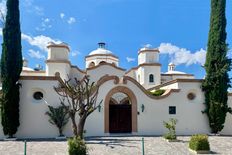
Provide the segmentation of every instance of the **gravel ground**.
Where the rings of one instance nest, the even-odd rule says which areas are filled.
[[[142,137],[101,137],[97,138],[88,138],[86,141],[89,151],[89,155],[142,155],[141,151],[142,147],[141,142]],[[190,137],[186,136],[178,137],[179,142],[174,142],[170,143],[165,141],[162,137],[145,137],[145,155],[186,155],[191,154],[188,149],[188,144]],[[51,141],[53,140],[45,141],[47,140],[39,141],[34,140],[27,142],[27,155],[67,155],[67,141]],[[211,147],[212,154],[232,155],[232,137],[214,136],[210,136],[209,139]],[[24,141],[0,141],[0,155],[24,155]]]

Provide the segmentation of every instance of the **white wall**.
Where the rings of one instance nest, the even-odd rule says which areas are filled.
[[[48,58],[46,59],[51,60],[68,60],[69,50],[67,48],[63,47],[51,47],[49,48],[48,49]]]
[[[58,72],[60,73],[60,77],[63,79],[68,79],[68,75],[70,74],[70,69],[71,69],[69,64],[67,63],[50,63],[50,62],[46,64],[46,76],[55,76],[55,73]]]
[[[154,52],[148,51],[146,52],[140,53],[138,56],[138,63],[139,65],[145,63],[158,63],[159,61],[159,53],[158,52]]]
[[[149,97],[135,84],[129,81],[125,84],[122,83],[115,85],[113,79],[103,84],[100,88],[98,99],[98,103],[103,100],[100,113],[98,109],[92,114],[91,114],[87,120],[85,128],[87,132],[86,136],[100,136],[109,135],[104,133],[104,101],[107,93],[116,86],[124,86],[132,90],[136,97],[138,105],[136,110],[139,112],[138,119],[138,131],[137,135],[161,135],[166,132],[166,130],[163,125],[163,121],[167,121],[171,118],[175,118],[178,119],[177,128],[177,134],[182,135],[189,135],[199,133],[209,133],[210,131],[206,114],[202,114],[201,110],[204,110],[204,96],[200,88],[201,83],[195,82],[188,83],[184,82],[178,84],[180,92],[174,92],[169,96],[162,99],[153,99]],[[55,137],[59,134],[57,128],[48,122],[48,116],[44,115],[48,109],[47,105],[42,102],[35,101],[32,96],[35,91],[39,90],[45,93],[44,99],[50,104],[54,106],[59,105],[59,99],[53,88],[58,83],[55,81],[41,81],[23,80],[22,82],[20,108],[20,126],[16,135],[19,138],[50,138]],[[232,118],[230,114],[226,121],[225,128],[221,134],[232,135],[231,125],[232,127]],[[67,136],[72,136],[72,130],[70,122],[65,128],[64,133]],[[176,115],[169,115],[169,106],[176,106]],[[193,100],[189,100],[186,95],[190,92],[196,93],[196,98]],[[144,104],[145,108],[144,112],[141,111],[141,105]],[[229,96],[229,105],[232,105],[232,98]],[[105,66],[101,70],[106,70],[112,69]],[[2,132],[0,129],[0,138],[4,137]],[[91,72],[93,76],[99,75],[95,72]],[[114,73],[115,69],[111,72]]]
[[[160,84],[161,81],[159,80],[161,80],[160,75],[160,66],[142,66],[138,68],[137,76],[140,75],[140,81],[139,83],[144,87],[147,89],[148,89],[155,86]],[[149,75],[152,74],[153,74],[154,78],[154,82],[152,83],[149,82]]]
[[[125,71],[121,70],[109,65],[105,64],[106,65],[102,64],[104,65],[99,66],[96,68],[91,70],[87,70],[87,74],[90,75],[90,79],[93,81],[97,81],[103,76],[108,74],[109,75],[115,75],[119,77],[121,77],[125,75]]]

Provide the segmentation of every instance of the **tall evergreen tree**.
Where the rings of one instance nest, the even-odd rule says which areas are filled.
[[[3,129],[4,134],[10,136],[8,137],[12,137],[16,133],[19,125],[19,89],[20,85],[18,81],[19,81],[20,74],[22,70],[22,64],[21,41],[20,19],[19,4],[19,0],[7,0],[7,11],[6,18],[3,30],[2,56],[1,59],[1,74],[2,86],[3,100],[1,108],[1,118]]]
[[[206,108],[205,112],[207,113],[209,120],[209,124],[211,128],[211,133],[218,133],[223,129],[226,117],[227,112],[231,112],[231,109],[227,106],[228,94],[227,90],[230,86],[230,79],[228,73],[230,71],[231,61],[227,56],[228,46],[226,42],[227,33],[226,32],[226,17],[225,12],[226,4],[226,0],[211,0],[211,8],[210,27],[207,52],[205,65],[204,66],[206,71],[206,75],[205,79],[203,83],[203,90],[205,93],[205,100]]]

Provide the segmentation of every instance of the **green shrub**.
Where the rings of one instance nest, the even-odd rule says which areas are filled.
[[[163,136],[165,139],[172,140],[176,140],[177,139],[176,135],[171,133],[168,133]]]
[[[68,144],[69,148],[68,149],[69,155],[86,155],[87,153],[87,147],[84,141],[83,139],[82,141],[82,139],[78,137],[79,138],[72,138],[68,140]]]
[[[163,136],[165,139],[172,140],[176,140],[177,138],[176,133],[176,129],[177,119],[171,118],[170,118],[169,122],[167,122],[163,121],[164,127],[168,129],[169,132]]]
[[[161,96],[165,91],[166,90],[158,89],[160,90],[153,91],[150,93],[154,96]]]
[[[201,150],[205,151],[209,151],[210,149],[210,145],[208,140],[208,136],[206,135],[202,135],[198,134],[200,135],[194,135],[192,136],[190,141],[189,144],[189,148],[196,151],[203,151]]]

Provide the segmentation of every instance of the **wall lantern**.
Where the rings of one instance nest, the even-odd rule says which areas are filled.
[[[144,104],[142,104],[141,107],[141,111],[144,112],[145,108]]]
[[[101,104],[99,104],[98,109],[99,112],[101,112]]]

